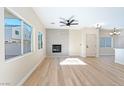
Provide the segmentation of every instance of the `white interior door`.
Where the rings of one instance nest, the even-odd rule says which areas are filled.
[[[96,57],[96,35],[94,34],[87,34],[86,39],[86,55],[90,57]]]

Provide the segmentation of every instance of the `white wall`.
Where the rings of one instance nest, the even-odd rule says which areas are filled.
[[[89,34],[96,34],[96,40],[97,38],[96,42],[97,46],[96,47],[96,57],[100,56],[99,55],[99,32],[96,28],[88,27],[89,28],[86,27],[81,29],[82,35],[82,42],[81,51],[81,55],[82,57],[86,57],[86,35]]]
[[[47,29],[46,32],[47,36],[46,34],[47,44],[46,42],[47,46],[46,45],[47,48],[47,56],[68,56],[69,46],[69,39],[68,41],[69,35],[69,31],[66,29]],[[61,53],[52,53],[52,45],[55,44],[61,44],[62,45],[62,49]]]
[[[123,64],[124,66],[124,42],[123,44],[124,40],[124,29],[121,29],[120,31],[120,35],[119,36],[115,36],[114,41],[115,39],[115,63]]]
[[[81,52],[81,39],[82,35],[81,34],[81,30],[69,30],[69,55],[72,56],[79,56]]]
[[[33,8],[23,8],[19,7],[21,8],[14,7],[16,8],[12,7],[14,8],[9,8],[13,11],[20,15],[21,15],[21,17],[25,19],[33,26],[34,30],[33,35],[34,33],[33,39],[34,37],[34,42],[33,46],[34,46],[33,50],[34,50],[32,53],[25,55],[15,59],[10,60],[7,62],[5,62],[4,53],[5,55],[4,38],[4,8],[0,8],[0,25],[1,23],[0,28],[0,83],[9,83],[11,85],[15,85],[19,83],[32,69],[34,67],[42,61],[45,57],[46,50],[45,48],[46,46],[45,41],[46,43],[45,37],[46,39],[45,34],[45,30],[43,25],[40,20],[32,9]],[[38,49],[38,43],[37,39],[38,41],[37,35],[39,31],[43,32],[43,49],[39,50]]]
[[[115,63],[123,64],[124,66],[124,49],[115,49]]]
[[[124,43],[121,42],[124,42],[124,29],[120,29],[122,30],[118,30],[120,31],[120,35],[114,37],[115,43],[115,48],[124,48]]]
[[[101,56],[102,55],[114,55],[115,53],[113,48],[100,48],[99,52]],[[103,29],[102,29],[99,34],[100,34],[100,37],[112,37],[108,34],[113,30]]]

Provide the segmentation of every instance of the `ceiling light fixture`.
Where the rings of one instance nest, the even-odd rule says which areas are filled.
[[[102,26],[100,24],[96,24],[96,29],[101,29]]]
[[[108,33],[112,36],[120,35],[120,32],[117,32],[115,27],[114,30],[115,31]]]
[[[100,24],[96,24],[96,30],[97,28],[100,32],[102,28],[102,26]]]

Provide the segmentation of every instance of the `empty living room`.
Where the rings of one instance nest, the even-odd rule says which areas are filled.
[[[124,84],[124,23],[124,7],[0,7],[0,85],[3,86],[123,86]]]

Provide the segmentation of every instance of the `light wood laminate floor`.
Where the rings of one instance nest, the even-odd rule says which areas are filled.
[[[45,58],[45,59],[37,68],[32,74],[25,82],[23,85],[25,85],[36,86],[36,85],[40,86],[44,85],[43,86],[49,85],[47,86],[56,86],[54,85],[63,86],[69,86],[78,85],[76,86],[84,85],[82,86],[89,85],[124,85],[124,65],[122,65],[114,63],[114,57],[112,56],[102,56],[104,57],[96,58],[91,58],[73,57],[76,58],[83,61],[83,62],[87,64],[83,65],[60,65],[60,62],[62,62],[67,59],[72,57],[49,57]]]

